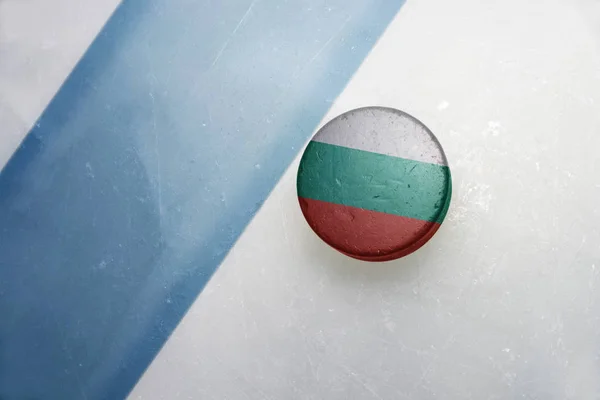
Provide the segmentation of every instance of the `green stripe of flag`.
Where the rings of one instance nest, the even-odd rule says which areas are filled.
[[[301,197],[418,219],[442,223],[449,205],[450,187],[450,171],[447,167],[328,144],[310,141],[302,160],[298,176],[298,195]]]

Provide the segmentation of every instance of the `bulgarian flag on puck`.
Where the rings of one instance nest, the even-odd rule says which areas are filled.
[[[301,160],[297,181],[298,196],[301,208],[311,228],[327,243],[339,251],[354,258],[371,261],[386,261],[404,256],[418,249],[432,237],[444,219],[450,203],[451,193],[451,175],[443,150],[434,135],[419,121],[400,111],[387,108],[371,107],[352,111],[334,119],[320,130],[308,145]]]

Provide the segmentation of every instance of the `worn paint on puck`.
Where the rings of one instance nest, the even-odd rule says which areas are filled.
[[[297,187],[300,206],[308,223],[318,236],[335,249],[351,257],[368,261],[389,261],[408,255],[423,246],[438,230],[446,215],[451,199],[451,176],[446,157],[440,143],[429,129],[414,117],[395,109],[380,107],[368,107],[347,112],[326,124],[309,143],[302,157],[297,178]]]

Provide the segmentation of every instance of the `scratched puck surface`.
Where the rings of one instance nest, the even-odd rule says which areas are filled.
[[[331,121],[318,131],[307,147],[301,160],[297,180],[298,197],[302,211],[308,223],[318,236],[335,249],[351,257],[368,261],[389,261],[408,255],[423,246],[438,230],[446,215],[451,199],[451,176],[446,157],[440,144],[431,131],[414,117],[398,110],[380,107],[368,107],[347,112]]]

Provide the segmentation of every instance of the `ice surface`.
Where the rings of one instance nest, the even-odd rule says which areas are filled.
[[[600,143],[600,39],[598,2],[538,1],[418,0],[406,5],[323,121],[354,107],[377,104],[403,109],[426,123],[443,143],[454,177],[454,197],[447,220],[433,240],[417,253],[399,261],[377,265],[351,260],[328,248],[309,230],[296,203],[294,181],[297,164],[293,164],[136,388],[131,398],[177,398],[428,399],[595,399],[600,397],[600,298],[598,287],[600,280],[600,189],[598,148]]]

